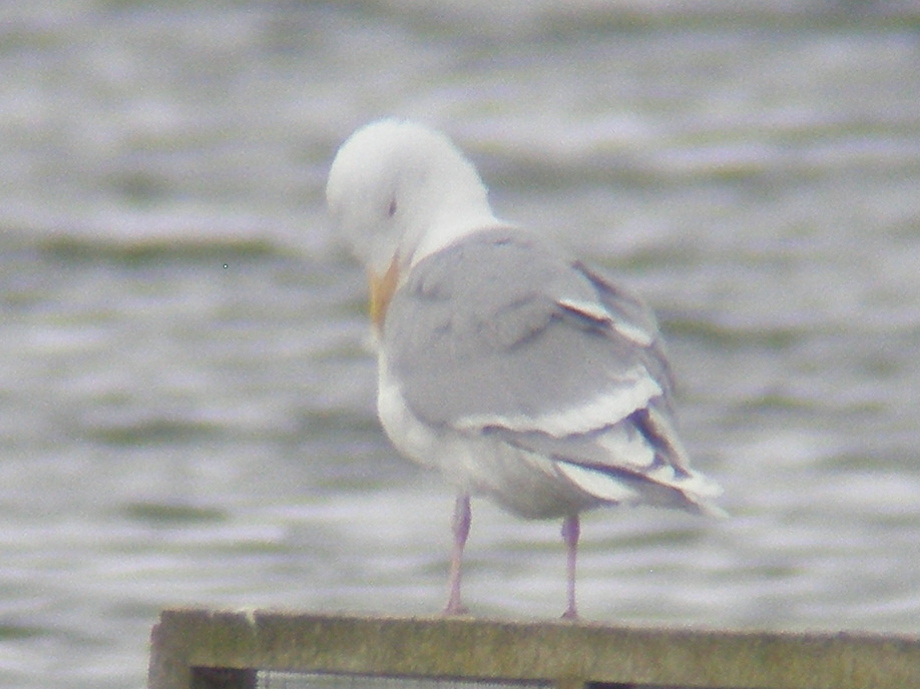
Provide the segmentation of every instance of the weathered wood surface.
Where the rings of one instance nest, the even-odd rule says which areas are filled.
[[[547,681],[570,689],[592,683],[736,689],[905,689],[920,686],[920,637],[844,633],[830,634],[626,627],[566,621],[517,622],[466,618],[409,618],[254,611],[165,610],[153,631],[149,689],[188,689],[192,687],[222,687],[238,689],[253,686],[254,670],[269,670],[510,681]],[[214,672],[217,667],[231,672]]]

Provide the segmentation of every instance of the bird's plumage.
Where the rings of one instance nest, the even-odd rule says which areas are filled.
[[[416,124],[387,120],[360,129],[339,150],[330,172],[327,194],[331,214],[356,253],[369,267],[379,343],[379,416],[391,440],[407,457],[439,469],[464,497],[481,492],[524,517],[565,516],[572,571],[580,510],[607,504],[649,504],[717,514],[722,511],[711,502],[719,487],[692,469],[675,427],[671,374],[655,318],[646,305],[630,291],[537,236],[497,220],[490,209],[485,189],[474,168],[443,135]],[[456,578],[450,609],[459,607],[459,564],[455,557]],[[468,502],[458,501],[458,512],[469,523]],[[574,614],[574,585],[571,581],[569,613]]]
[[[652,315],[636,297],[522,230],[499,228],[476,232],[418,263],[392,300],[381,336],[381,356],[386,374],[382,387],[397,387],[406,412],[431,431],[433,437],[417,460],[442,467],[456,461],[447,450],[449,436],[469,436],[490,444],[485,457],[514,447],[522,465],[533,464],[532,454],[540,456],[538,471],[563,484],[572,497],[544,502],[542,493],[535,493],[531,501],[503,476],[490,480],[485,466],[463,488],[486,493],[523,516],[560,516],[605,502],[652,503],[703,510],[714,489],[690,469],[670,417],[672,383],[661,340]],[[402,433],[389,434],[399,447]]]

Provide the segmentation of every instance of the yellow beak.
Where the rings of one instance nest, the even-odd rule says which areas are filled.
[[[385,273],[381,276],[372,271],[369,272],[370,295],[370,318],[376,330],[382,332],[384,322],[388,306],[398,284],[399,274],[398,256],[394,256],[393,260]]]

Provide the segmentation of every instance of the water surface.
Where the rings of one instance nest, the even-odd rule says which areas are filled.
[[[586,4],[511,6],[497,18],[487,5],[388,3],[105,3],[52,1],[5,11],[0,38],[0,156],[5,174],[0,199],[0,683],[9,687],[143,687],[149,629],[164,606],[189,605],[430,614],[443,605],[452,494],[438,479],[396,456],[378,429],[374,409],[375,366],[366,342],[363,274],[329,235],[321,192],[334,149],[357,125],[386,114],[413,116],[446,129],[480,166],[500,215],[547,232],[639,289],[660,314],[680,384],[680,419],[696,465],[722,482],[731,521],[715,522],[653,510],[596,511],[585,518],[578,593],[585,618],[622,623],[916,633],[920,612],[920,416],[915,398],[920,379],[920,49],[917,16],[907,3],[895,14],[842,14],[816,3],[794,13],[761,4],[723,16],[702,9],[659,11],[639,3],[608,11]],[[520,521],[479,500],[475,505],[465,582],[467,603],[478,616],[555,618],[564,608],[564,564],[557,523]]]

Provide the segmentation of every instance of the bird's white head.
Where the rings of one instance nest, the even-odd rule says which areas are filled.
[[[477,230],[497,223],[488,204],[487,191],[474,167],[444,135],[416,123],[388,119],[369,124],[355,132],[340,148],[332,164],[326,189],[327,203],[331,217],[355,255],[365,263],[370,275],[372,316],[379,327],[382,322],[389,298],[413,265],[426,256]]]

